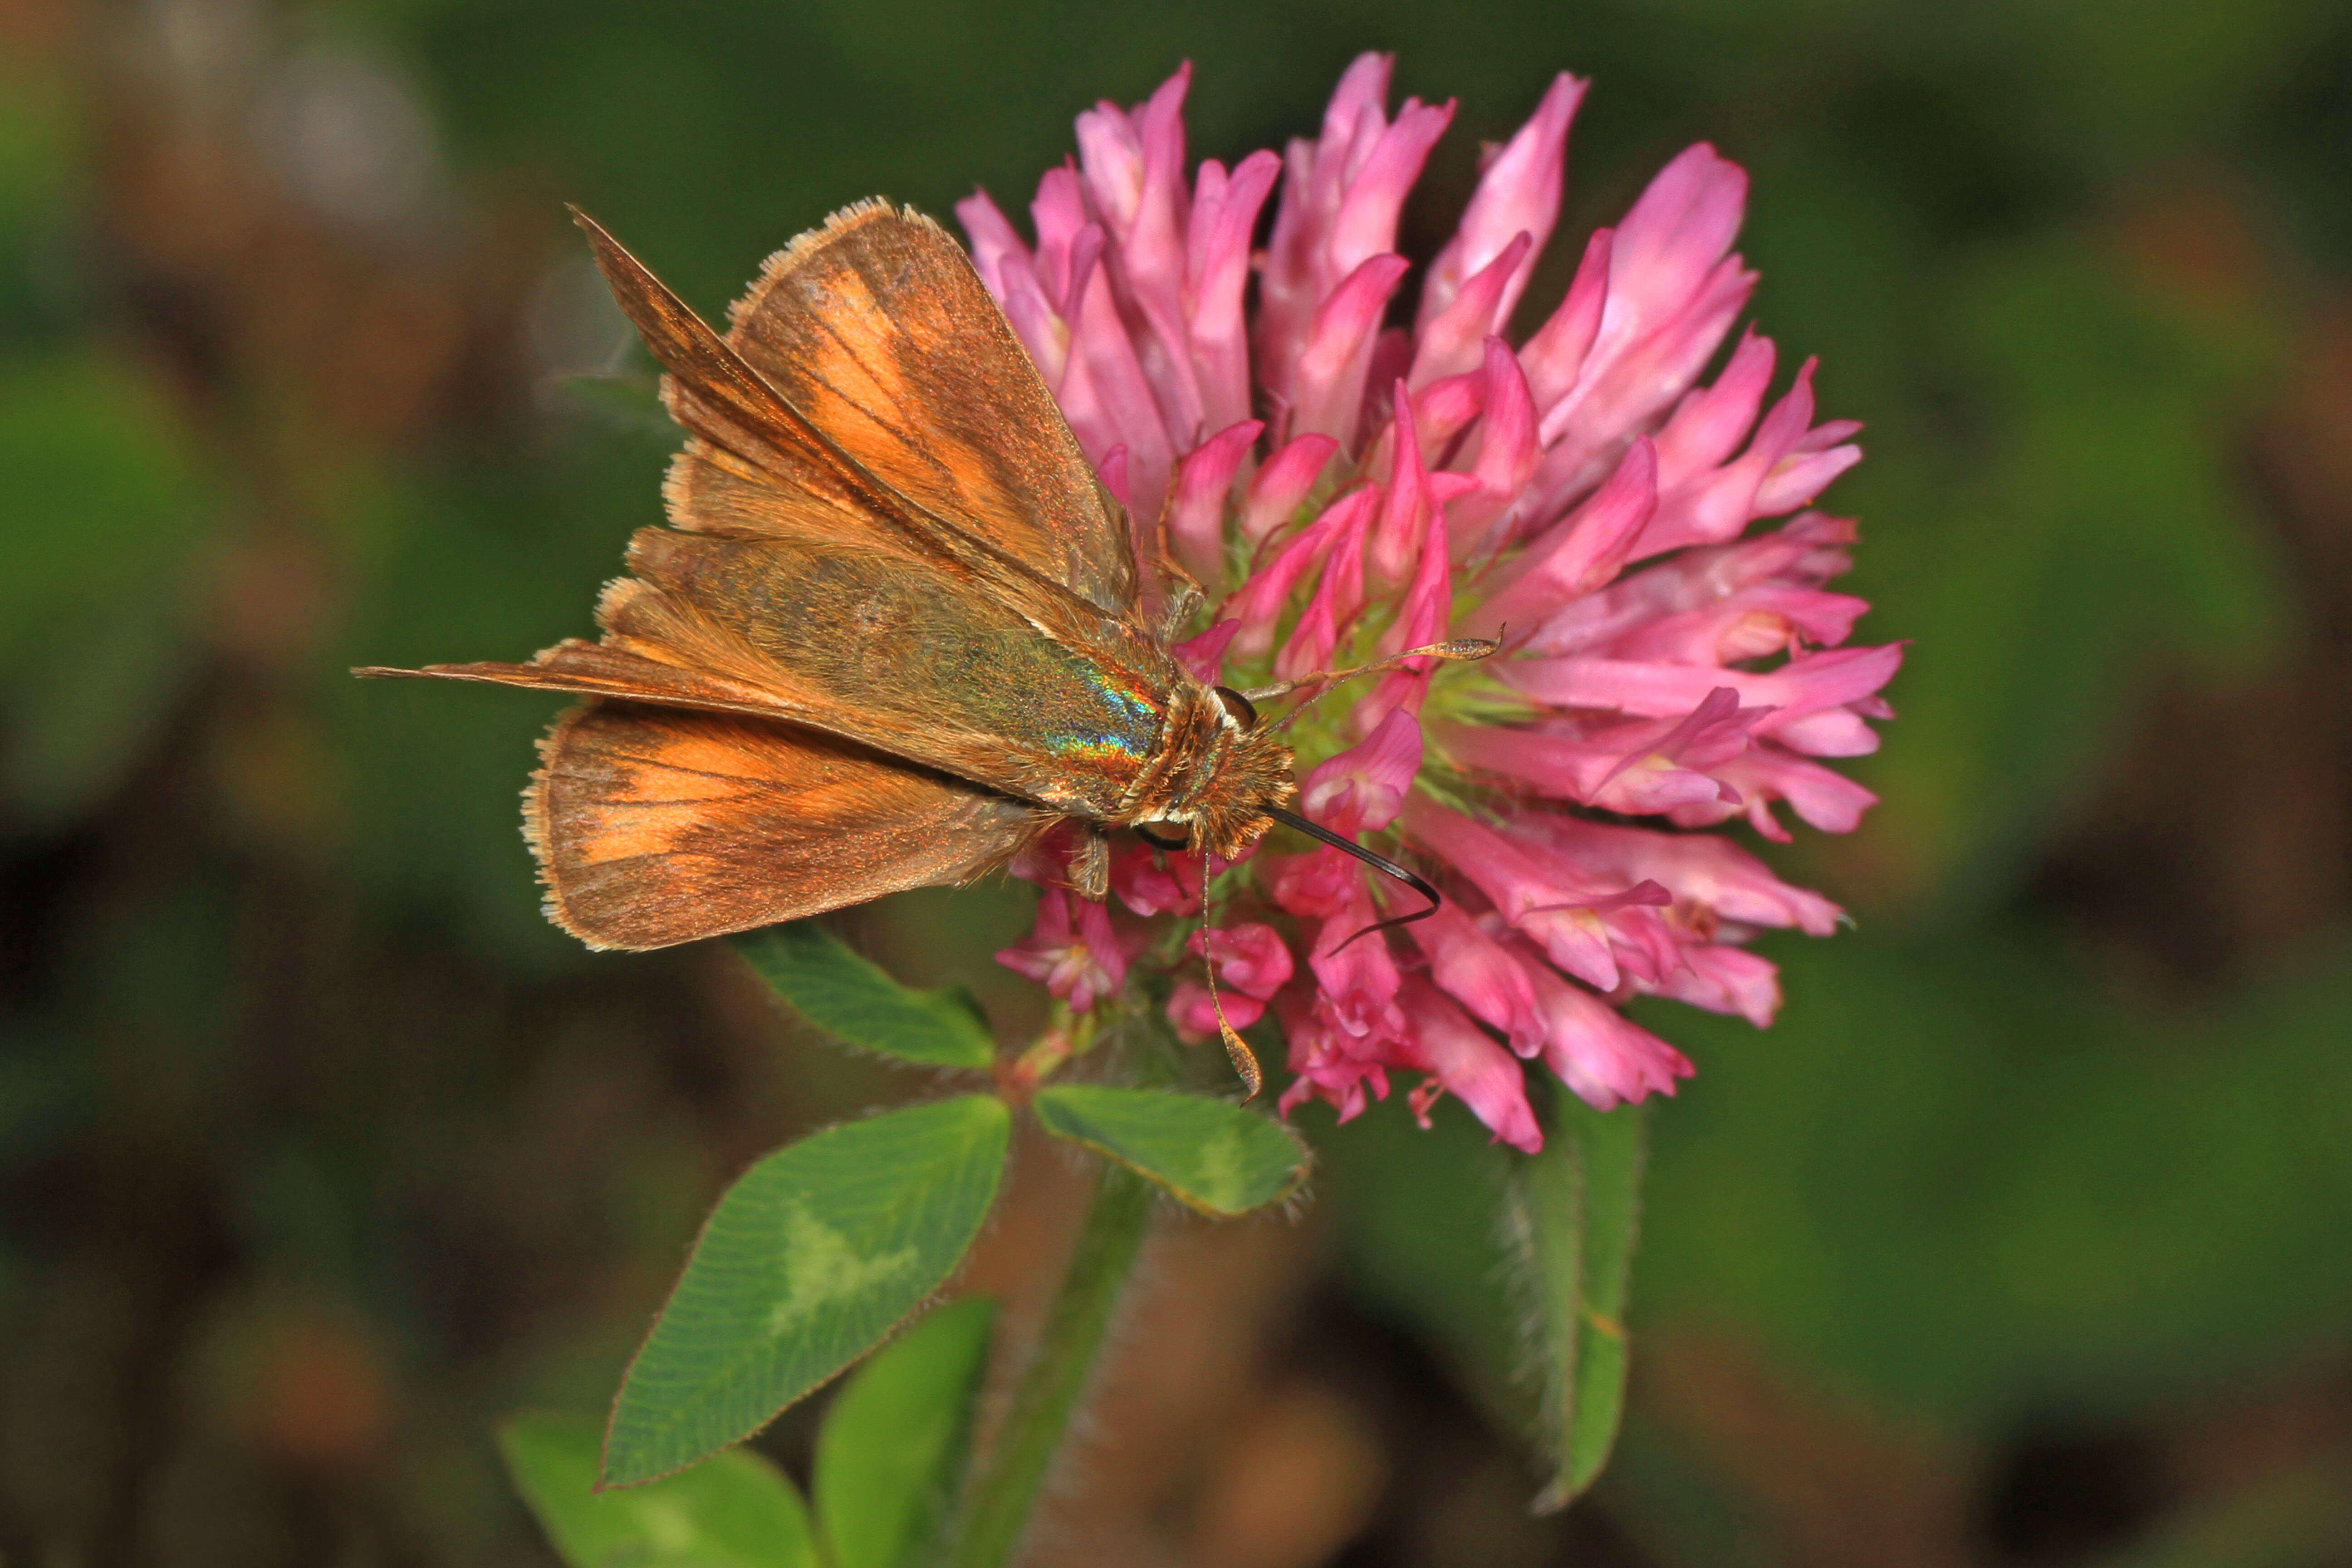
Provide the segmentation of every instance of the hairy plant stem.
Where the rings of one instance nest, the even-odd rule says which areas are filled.
[[[1120,1167],[1106,1163],[1097,1178],[1084,1229],[1037,1345],[969,1499],[948,1561],[956,1568],[1003,1568],[1011,1563],[1077,1405],[1084,1395],[1113,1312],[1139,1251],[1150,1215],[1151,1190],[1147,1183]]]

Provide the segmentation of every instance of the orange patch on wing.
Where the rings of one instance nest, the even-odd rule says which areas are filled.
[[[1125,519],[1107,499],[1042,377],[955,241],[926,216],[864,202],[839,213],[772,258],[751,290],[730,309],[727,342],[788,402],[897,494],[1024,563],[1100,609],[1122,615],[1134,607],[1137,572]]]
[[[599,947],[649,948],[794,919],[916,886],[961,882],[1003,862],[1045,820],[1033,808],[814,732],[733,716],[621,702],[599,702],[568,713],[541,744],[544,762],[527,797],[527,829],[549,891],[549,912],[569,930]]]

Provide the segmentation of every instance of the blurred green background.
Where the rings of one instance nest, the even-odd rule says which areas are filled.
[[[357,684],[347,665],[516,656],[580,632],[630,529],[653,521],[668,432],[579,374],[640,370],[563,217],[576,201],[714,313],[774,247],[842,202],[880,191],[940,212],[976,184],[1021,203],[1092,100],[1134,100],[1190,58],[1193,153],[1229,158],[1306,131],[1355,51],[1395,49],[1399,89],[1463,103],[1407,219],[1407,245],[1433,252],[1476,169],[1560,68],[1597,80],[1573,135],[1570,205],[1531,309],[1668,155],[1701,138],[1750,168],[1757,321],[1792,354],[1821,353],[1824,414],[1866,419],[1869,458],[1826,502],[1862,518],[1869,640],[1913,639],[1883,752],[1854,770],[1886,798],[1858,835],[1769,856],[1853,909],[1858,931],[1776,944],[1790,1003],[1769,1033],[1673,1008],[1647,1020],[1696,1057],[1700,1076],[1659,1113],[1634,1309],[1635,1402],[1619,1463],[1589,1503],[1538,1522],[1512,1431],[1511,1335],[1474,1212],[1493,1157],[1458,1120],[1421,1135],[1395,1102],[1321,1143],[1327,1173],[1307,1221],[1173,1235],[1043,1562],[1237,1564],[2352,1564],[2352,11],[2324,0],[1337,5],[1203,0],[1184,8],[591,0],[4,0],[0,45],[0,1552],[10,1565],[549,1563],[497,1469],[486,1423],[526,1403],[595,1408],[726,1177],[802,1129],[926,1085],[812,1047],[719,952],[593,957],[541,922],[514,804],[550,704],[514,692]],[[1017,892],[899,900],[850,927],[909,978],[968,977],[1011,1031],[1036,1001],[984,957],[1024,923]],[[974,1281],[1016,1293],[1050,1274],[1071,1173],[1033,1160]],[[801,1463],[803,1416],[765,1440]]]

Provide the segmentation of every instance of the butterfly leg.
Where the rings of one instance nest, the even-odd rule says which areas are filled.
[[[1078,826],[1077,842],[1069,865],[1072,887],[1080,896],[1094,901],[1103,901],[1108,891],[1110,852],[1108,837],[1099,826],[1080,823]]]
[[[1205,598],[1202,588],[1172,557],[1163,555],[1160,563],[1164,596],[1160,610],[1160,637],[1164,643],[1180,640]]]

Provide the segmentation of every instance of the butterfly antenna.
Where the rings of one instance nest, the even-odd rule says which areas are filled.
[[[1233,1067],[1245,1088],[1244,1105],[1255,1099],[1263,1088],[1263,1070],[1253,1051],[1226,1018],[1219,994],[1214,958],[1209,953],[1207,937],[1210,931],[1210,880],[1206,849],[1202,849],[1203,873],[1202,921],[1203,965],[1210,996],[1222,1039]]]
[[[1442,895],[1430,882],[1411,870],[1305,817],[1278,807],[1267,807],[1268,813],[1278,822],[1357,858],[1383,874],[1407,884],[1429,901],[1426,909],[1375,921],[1352,934],[1332,952],[1337,953],[1361,938],[1378,931],[1407,925],[1431,917],[1443,906]]]
[[[1321,672],[1266,687],[1248,689],[1239,694],[1253,702],[1267,700],[1311,686],[1314,689],[1269,728],[1271,732],[1286,729],[1310,707],[1339,684],[1360,676],[1383,670],[1417,658],[1468,661],[1483,660],[1496,652],[1502,645],[1495,638],[1465,638],[1435,643],[1405,650],[1370,663],[1341,670]]]

